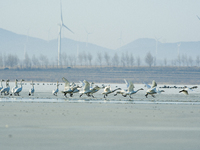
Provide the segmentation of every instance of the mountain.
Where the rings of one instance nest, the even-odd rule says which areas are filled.
[[[88,43],[86,47],[86,43],[73,40],[66,38],[62,38],[62,42],[61,53],[66,53],[68,56],[71,55],[77,56],[78,53],[83,53],[87,54],[89,53],[96,57],[99,52],[103,54],[106,52],[112,57],[116,53],[118,54],[120,59],[122,53],[126,54],[127,52],[128,54],[132,53],[135,58],[139,56],[143,60],[148,52],[151,52],[152,56],[156,57],[157,61],[163,62],[163,59],[173,60],[178,58],[178,48],[177,44],[181,44],[179,48],[181,58],[184,54],[188,59],[191,55],[194,61],[199,54],[200,57],[200,41],[183,42],[171,43],[165,43],[157,42],[157,57],[156,54],[156,43],[155,39],[145,38],[138,39],[127,44],[116,50],[109,49],[104,47],[89,43]],[[53,60],[57,60],[58,43],[56,39],[50,41],[46,41],[41,39],[28,36],[24,35],[17,34],[0,28],[0,54],[17,54],[20,59],[24,58],[25,50],[31,59],[34,54],[37,58],[41,55],[46,55],[49,59]],[[95,58],[92,59],[95,61]]]
[[[191,56],[194,60],[198,54],[200,57],[200,41],[193,42],[186,42],[168,43],[162,43],[158,41],[157,44],[157,60],[161,60],[165,59],[165,58],[169,60],[176,59],[178,58],[178,44],[180,44],[179,51],[180,56],[182,57],[184,55],[188,57],[190,57]],[[143,58],[145,57],[148,52],[149,52],[154,56],[156,56],[156,43],[155,39],[145,38],[140,38],[142,39],[138,39],[121,47],[121,48],[117,50],[119,54],[120,53],[131,53],[135,55],[135,56],[139,56]]]
[[[37,57],[41,55],[45,55],[49,58],[57,59],[58,46],[58,44],[57,39],[55,39],[50,41],[46,41],[41,39],[28,36],[24,35],[17,34],[0,28],[0,52],[3,54],[17,54],[20,59],[24,58],[24,52],[26,51],[30,58],[34,55]],[[96,56],[97,52],[101,52],[103,55],[105,51],[109,54],[113,53],[114,50],[113,50],[99,46],[94,44],[89,43],[88,42],[87,47],[85,42],[80,42],[76,41],[66,38],[62,38],[61,53],[65,53],[68,55],[72,55],[76,56],[78,52],[79,53],[83,53],[87,54],[89,53]]]

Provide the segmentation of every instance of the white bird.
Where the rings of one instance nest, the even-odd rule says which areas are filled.
[[[19,94],[22,90],[22,86],[22,82],[26,80],[22,79],[20,84],[21,86],[21,87],[16,88],[13,93],[15,93],[13,94],[19,96]]]
[[[145,90],[143,88],[137,89],[139,90],[134,91],[134,84],[130,81],[131,82],[127,82],[124,78],[124,80],[126,84],[128,89],[127,90],[123,90],[117,91],[115,95],[113,96],[116,96],[118,94],[122,94],[122,96],[126,97],[128,94],[130,98],[132,98],[131,95],[136,93],[141,90]]]
[[[72,87],[75,85],[73,84],[70,85],[70,83],[67,79],[63,77],[62,79],[65,83],[64,90],[60,92],[64,93],[64,96],[67,97],[67,94],[70,94],[71,97],[73,95],[73,91]],[[72,95],[71,96],[71,94],[72,94]]]
[[[33,95],[31,96],[33,96],[35,91],[34,86],[33,80],[32,82],[31,80],[32,84],[32,87],[29,91],[29,96]]]
[[[182,93],[186,95],[189,95],[188,91],[189,92],[190,91],[194,91],[192,90],[199,87],[195,86],[192,86],[194,87],[188,88],[187,87],[183,88],[180,92],[179,90],[179,93]]]
[[[52,92],[53,95],[57,96],[57,94],[59,91],[58,87],[59,85],[57,80],[57,89],[54,89]]]
[[[4,81],[2,78],[1,83],[1,85],[0,90],[0,92],[2,88],[3,89],[2,81]]]
[[[146,95],[146,99],[148,95],[152,95],[150,96],[155,97],[154,95],[158,93],[164,92],[164,90],[161,90],[157,89],[157,82],[156,84],[155,80],[152,81],[152,86],[148,85],[149,84],[144,83],[148,89],[146,92],[145,97]]]
[[[93,94],[97,92],[101,89],[100,87],[96,85],[93,87],[94,82],[93,84],[93,82],[89,83],[89,82],[85,80],[83,81],[84,82],[80,81],[82,84],[83,90],[79,92],[81,93],[80,97],[84,94],[85,94],[89,97],[92,96],[94,98]]]
[[[90,88],[90,83],[88,81],[84,80],[82,83],[83,85],[82,86],[83,90],[79,92],[81,94],[80,97],[84,94],[87,94],[85,95],[90,96],[91,91]]]
[[[6,87],[1,89],[1,96],[2,94],[3,92],[4,94],[5,95],[9,95],[10,88],[9,83],[10,80],[8,80],[10,79],[6,80]]]
[[[19,80],[15,79],[15,85],[11,90],[12,94],[14,94],[15,89],[19,88],[18,87],[17,81]]]
[[[110,84],[108,87],[107,85],[104,89],[104,92],[102,93],[104,96],[105,99],[108,95],[109,94],[110,94],[118,90],[121,90],[121,88],[118,88],[114,90],[111,90]]]

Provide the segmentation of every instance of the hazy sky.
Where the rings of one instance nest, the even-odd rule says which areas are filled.
[[[200,0],[62,0],[62,7],[64,24],[72,30],[76,34],[73,34],[64,28],[62,31],[64,37],[84,42],[86,41],[87,35],[85,29],[93,34],[89,34],[89,42],[94,44],[113,49],[119,48],[120,44],[120,40],[119,39],[121,33],[122,37],[122,46],[139,38],[161,38],[161,42],[199,41],[200,41],[200,20],[195,16],[200,14]],[[60,0],[0,0],[0,28],[2,28],[19,34],[23,34],[44,39],[46,40],[55,39],[58,37],[58,24],[60,21]]]

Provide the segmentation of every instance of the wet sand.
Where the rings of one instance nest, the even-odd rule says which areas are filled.
[[[47,150],[61,150],[65,149],[82,150],[103,150],[101,149],[130,150],[136,149],[143,150],[151,150],[160,149],[165,150],[172,149],[189,150],[187,149],[199,150],[200,144],[200,105],[183,105],[151,104],[115,104],[93,103],[32,103],[20,102],[16,103],[8,102],[2,102],[0,105],[0,149],[5,150],[34,150],[38,149]]]

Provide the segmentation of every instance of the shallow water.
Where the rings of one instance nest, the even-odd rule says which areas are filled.
[[[169,88],[161,88],[166,92],[159,94],[157,94],[155,98],[149,95],[147,99],[145,96],[145,93],[147,89],[143,84],[135,84],[135,90],[139,89],[140,88],[144,88],[144,90],[140,91],[137,93],[132,95],[132,98],[126,97],[124,97],[120,95],[114,96],[114,93],[107,95],[109,96],[105,98],[104,99],[102,94],[103,90],[104,89],[102,89],[96,93],[94,93],[95,98],[85,96],[84,94],[80,99],[79,95],[81,94],[77,93],[75,93],[72,98],[68,95],[67,99],[61,92],[64,88],[64,84],[60,85],[59,88],[59,92],[57,96],[52,95],[52,90],[57,88],[56,87],[56,83],[35,83],[35,92],[34,96],[28,96],[28,92],[31,87],[30,83],[26,83],[23,85],[23,89],[19,96],[7,96],[1,95],[0,98],[0,102],[35,102],[40,103],[38,102],[47,103],[57,103],[61,102],[76,103],[106,103],[127,104],[174,104],[195,105],[200,105],[200,92],[199,88],[196,89],[192,91],[190,91],[189,95],[180,94],[179,91],[181,89]],[[111,89],[115,89],[117,86],[123,89],[127,88],[125,84],[109,84],[111,85]],[[12,81],[10,84],[11,90],[14,86],[14,84]],[[175,85],[178,87],[183,87],[183,85]],[[194,85],[187,85],[188,87],[192,87]],[[163,85],[158,85],[158,87],[163,87]],[[103,84],[96,84],[100,86]],[[173,85],[168,85],[171,86],[175,86]]]

